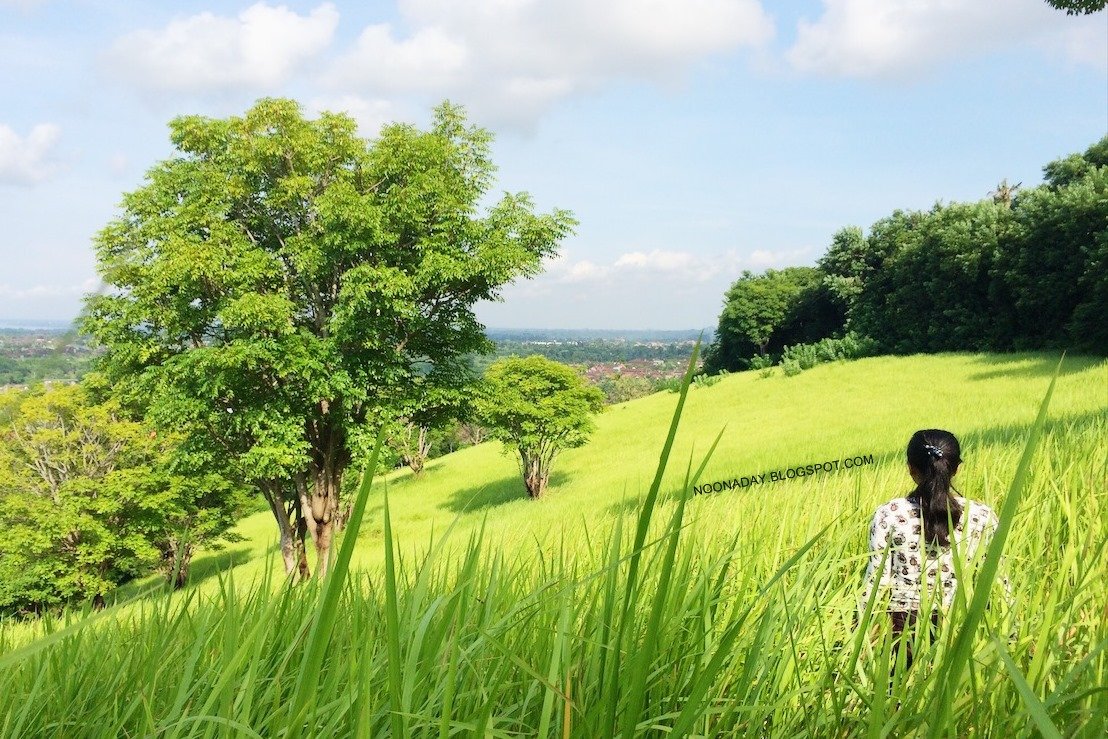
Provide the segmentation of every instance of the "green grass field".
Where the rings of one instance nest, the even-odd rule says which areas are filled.
[[[1067,356],[1055,383],[1045,423],[1034,425],[1057,364],[1055,355],[950,354],[876,358],[818,366],[793,378],[742,373],[688,391],[655,501],[649,494],[680,396],[665,392],[606,409],[590,444],[560,455],[545,499],[527,500],[513,460],[493,441],[431,462],[421,478],[400,472],[373,481],[356,541],[344,542],[352,574],[331,587],[282,588],[274,525],[266,512],[245,519],[239,528],[246,541],[197,558],[191,587],[171,597],[160,593],[100,612],[92,623],[60,620],[0,626],[0,736],[873,736],[1103,736],[1108,728],[1108,361]],[[977,590],[969,585],[932,645],[917,644],[917,664],[889,679],[887,627],[877,616],[852,625],[870,515],[878,504],[911,490],[903,449],[915,429],[946,428],[960,437],[965,462],[954,483],[964,495],[1007,511],[1002,560],[992,551]],[[718,436],[701,484],[872,453],[874,465],[693,497],[681,493]],[[994,596],[985,608],[994,564],[1012,580],[1012,607]],[[1040,430],[1024,476],[1016,475],[1026,444]]]

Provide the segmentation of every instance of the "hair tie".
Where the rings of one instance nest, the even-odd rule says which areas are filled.
[[[943,457],[943,452],[939,447],[928,444],[925,444],[924,447],[925,451],[933,458],[938,459]]]

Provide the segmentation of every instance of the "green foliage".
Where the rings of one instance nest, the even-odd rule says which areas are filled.
[[[936,206],[910,229],[899,234],[896,250],[860,295],[855,328],[875,338],[888,348],[898,352],[985,349],[999,326],[990,309],[990,275],[995,257],[1001,247],[998,240],[1008,227],[1011,211],[1005,206],[987,199],[976,203]]]
[[[727,370],[723,369],[717,375],[709,375],[703,372],[693,375],[692,382],[695,387],[709,387],[719,382],[723,376],[729,374]]]
[[[25,385],[44,380],[79,379],[87,372],[92,362],[91,357],[57,354],[42,357],[18,358],[0,356],[0,387],[7,385]]]
[[[490,436],[503,442],[506,448],[514,447],[520,457],[521,471],[528,494],[532,497],[540,497],[546,485],[554,459],[561,450],[583,445],[595,427],[591,416],[604,410],[604,394],[597,388],[589,385],[571,368],[538,355],[523,358],[511,357],[499,360],[489,367],[482,382],[482,390],[476,402],[476,415],[480,423],[489,428]]]
[[[681,382],[680,378],[665,378],[667,379],[657,381],[656,386],[659,391],[665,391],[671,393],[680,392]]]
[[[774,362],[772,356],[768,355],[756,355],[749,360],[749,369],[760,370],[773,366]]]
[[[823,273],[813,267],[791,267],[780,270],[769,269],[758,276],[747,270],[728,290],[714,341],[705,352],[704,368],[711,375],[722,369],[735,370],[745,368],[749,357],[780,351],[784,344],[816,340],[842,329],[844,317],[842,310],[836,308],[831,291],[823,282]]]
[[[770,377],[773,373],[773,358],[769,355],[757,355],[750,358],[750,369],[754,370],[758,370],[758,377]]]
[[[1012,343],[1017,348],[1074,348],[1108,354],[1108,245],[1108,136],[1085,153],[1077,167],[1073,156],[1046,168],[1049,183],[1021,193],[1013,207],[1014,221],[1005,251],[997,261],[996,277],[1003,282],[1012,298],[1011,321],[1020,328]]]
[[[800,344],[785,348],[782,357],[782,364],[791,361],[796,363],[800,370],[810,369],[818,364],[842,360],[851,360],[873,355],[875,351],[875,345],[872,340],[851,332],[840,338],[827,338],[811,344]]]
[[[1045,0],[1048,4],[1057,9],[1065,11],[1067,15],[1084,15],[1096,13],[1108,7],[1108,0]]]
[[[603,379],[596,385],[604,394],[606,403],[611,404],[624,402],[656,392],[656,383],[647,378],[632,376],[617,375]]]
[[[6,534],[0,538],[0,612],[42,611],[75,599],[102,598],[122,581],[147,573],[168,557],[167,568],[183,582],[192,550],[200,544],[212,542],[228,531],[238,510],[234,487],[225,481],[183,477],[172,472],[172,443],[137,422],[130,421],[115,402],[94,403],[85,386],[71,385],[12,394],[10,418],[0,426],[0,527]]]
[[[268,501],[286,543],[303,516],[325,569],[337,519],[344,472],[353,461],[366,458],[377,429],[397,418],[452,407],[473,378],[463,357],[492,348],[471,308],[477,301],[498,299],[500,287],[518,277],[534,275],[575,221],[566,210],[536,215],[527,193],[506,194],[481,212],[494,175],[488,131],[468,125],[459,106],[440,104],[427,132],[405,124],[387,125],[373,143],[359,138],[352,118],[327,112],[309,121],[292,99],[262,99],[241,117],[182,116],[169,124],[176,154],[149,171],[143,186],[123,196],[123,214],[100,232],[96,242],[98,266],[110,292],[88,300],[87,330],[110,349],[102,365],[124,402],[145,407],[160,427],[180,430],[191,462],[257,486]]]
[[[865,238],[854,228],[841,230],[819,264],[834,300],[846,311],[848,329],[873,337],[881,351],[903,353],[964,350],[1075,349],[1104,355],[1108,347],[1108,239],[1108,140],[1107,136],[1084,152],[1045,165],[1045,185],[1023,190],[1002,183],[993,197],[972,203],[936,204],[929,212],[898,211],[874,224]]]

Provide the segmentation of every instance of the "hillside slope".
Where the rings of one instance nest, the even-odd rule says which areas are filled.
[[[709,483],[850,457],[873,455],[874,464],[771,483],[759,484],[696,497],[689,514],[722,529],[737,528],[744,515],[773,515],[786,525],[794,508],[816,498],[827,508],[828,520],[840,514],[865,517],[879,503],[912,488],[903,461],[904,446],[915,429],[934,427],[949,429],[962,441],[965,462],[955,484],[965,495],[992,503],[1007,489],[1025,436],[1058,359],[1049,355],[944,354],[873,358],[818,366],[795,377],[759,377],[755,371],[729,375],[713,386],[690,389],[662,491],[679,489],[691,456],[695,468],[722,429],[722,438],[701,480]],[[431,461],[420,477],[402,469],[376,481],[354,564],[375,568],[383,558],[381,510],[384,492],[388,491],[395,534],[402,551],[419,550],[454,522],[457,539],[485,523],[488,535],[503,537],[504,544],[533,546],[536,539],[603,529],[616,514],[633,510],[635,500],[649,487],[678,395],[666,392],[609,407],[597,420],[597,430],[588,445],[561,453],[544,499],[527,500],[513,457],[497,442],[484,443]],[[1103,440],[1108,424],[1108,360],[1067,356],[1051,405],[1050,428]],[[199,584],[221,569],[234,566],[236,579],[251,579],[268,566],[277,568],[275,527],[267,511],[245,519],[237,529],[246,539],[223,551],[198,556],[193,577]]]
[[[97,726],[105,736],[211,736],[228,727],[252,736],[281,736],[302,725],[312,736],[614,736],[643,736],[654,729],[680,736],[1026,736],[1104,736],[1108,721],[1104,560],[1108,538],[1108,361],[1071,358],[1059,379],[1022,485],[1012,488],[1016,467],[1057,362],[1052,357],[964,355],[875,358],[819,367],[793,378],[740,374],[689,392],[659,507],[642,506],[641,528],[631,519],[655,469],[678,396],[665,393],[610,408],[590,445],[564,454],[545,500],[525,499],[511,459],[489,443],[437,460],[421,478],[395,471],[374,486],[356,550],[356,576],[284,588],[267,513],[242,522],[244,543],[196,562],[193,585],[167,598],[164,589],[72,623],[51,618],[0,626],[0,736],[80,736]],[[954,482],[965,495],[997,506],[1003,522],[976,577],[960,577],[954,603],[931,644],[918,632],[913,669],[892,668],[888,624],[875,603],[857,613],[870,514],[877,504],[910,488],[902,450],[912,431],[942,426],[960,435],[965,461]],[[719,447],[703,479],[708,483],[859,456],[874,460],[857,468],[681,499],[670,495],[723,428]],[[382,506],[387,492],[397,552],[394,566],[379,567],[385,552]],[[458,528],[447,549],[422,555],[453,521]],[[248,582],[269,573],[268,589]]]

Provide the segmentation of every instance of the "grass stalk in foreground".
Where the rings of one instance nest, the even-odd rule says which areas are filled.
[[[974,587],[973,598],[958,628],[958,632],[935,681],[942,696],[939,702],[941,720],[935,723],[930,733],[932,739],[945,733],[951,722],[951,702],[956,698],[952,689],[960,683],[963,671],[972,653],[972,644],[977,628],[985,613],[993,585],[996,579],[1006,540],[1012,528],[1016,513],[1025,490],[1029,469],[1045,423],[1050,402],[1064,359],[1064,353],[1059,361],[1041,404],[1036,418],[1031,427],[1016,471],[998,516],[999,524],[990,541],[985,558],[978,573]]]
[[[361,512],[361,541],[348,545],[386,554],[389,565],[355,574],[354,563],[330,597],[337,605],[313,675],[303,675],[310,644],[319,637],[328,581],[290,589],[271,583],[244,588],[230,571],[204,589],[152,599],[73,630],[28,653],[7,627],[0,634],[0,736],[87,737],[335,736],[340,737],[576,736],[912,736],[1022,735],[1103,736],[1108,726],[1108,586],[1101,574],[1108,554],[1108,503],[1103,491],[1108,417],[1102,412],[1052,419],[1067,402],[1065,378],[1059,376],[1033,457],[1026,456],[1028,425],[970,441],[974,462],[963,485],[987,502],[1003,501],[1022,459],[1027,459],[1020,504],[1011,517],[1002,553],[1012,569],[1019,639],[1005,641],[1007,605],[995,602],[965,639],[962,669],[950,670],[960,624],[949,618],[935,644],[921,638],[913,667],[889,677],[888,631],[875,619],[876,636],[851,626],[866,555],[865,532],[869,511],[904,483],[900,459],[855,473],[740,494],[688,496],[688,485],[708,468],[690,463],[683,483],[660,487],[640,545],[625,507],[603,514],[603,504],[618,504],[618,490],[597,490],[586,530],[575,519],[516,545],[497,535],[497,519],[516,504],[477,512],[467,540],[415,538],[401,527],[410,505],[391,483],[386,507],[366,520],[377,496]],[[699,397],[685,404],[681,440]],[[627,588],[632,557],[638,561],[634,588]],[[339,551],[358,538],[348,529]],[[718,435],[709,457],[727,445]]]

